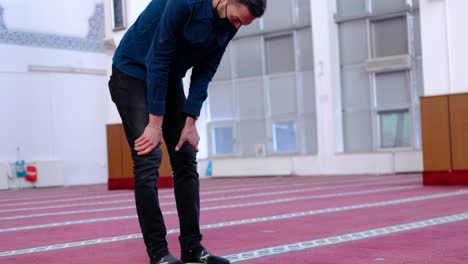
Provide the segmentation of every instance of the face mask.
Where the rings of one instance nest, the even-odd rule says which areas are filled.
[[[218,3],[214,10],[214,22],[213,20],[214,26],[215,28],[221,30],[231,32],[235,31],[238,29],[233,25],[231,24],[228,18],[221,18],[217,12],[220,1]],[[225,12],[227,16],[227,6],[226,4],[226,8]]]

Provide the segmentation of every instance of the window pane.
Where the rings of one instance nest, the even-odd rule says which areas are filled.
[[[316,154],[318,149],[317,142],[317,123],[315,115],[313,116],[305,116],[304,119],[304,140],[306,153],[311,154]]]
[[[310,7],[310,0],[298,0],[298,9],[299,21],[299,25],[309,25],[311,24]]]
[[[400,18],[395,18],[377,21],[372,23],[373,50],[373,57],[383,57],[397,55],[408,54],[408,45],[407,26],[406,17],[398,17]]]
[[[215,128],[214,129],[214,150],[215,154],[230,154],[234,153],[233,136],[233,128],[231,127],[217,127]]]
[[[273,126],[274,148],[274,152],[292,152],[296,151],[296,130],[295,123],[291,122],[286,123],[275,123]]]
[[[369,81],[369,75],[366,71],[364,67],[360,66],[359,67],[347,68],[342,68],[343,98],[343,106],[345,109],[352,108],[369,108],[371,104],[370,96]]]
[[[241,121],[239,124],[239,137],[238,137],[240,141],[239,145],[243,156],[256,156],[256,145],[263,144],[267,143],[266,142],[265,123],[262,119],[262,121]]]
[[[270,109],[271,115],[284,114],[293,114],[297,112],[297,105],[296,80],[295,75],[290,75],[286,76],[282,76],[270,77],[269,88]]]
[[[269,1],[267,10],[264,15],[263,18],[264,25],[264,29],[268,31],[273,30],[283,29],[291,27],[293,24],[293,19],[292,15],[293,13],[292,9],[293,5],[292,4],[292,0],[276,0],[274,1]]]
[[[230,51],[228,48],[224,54],[216,73],[213,78],[213,80],[217,81],[222,80],[227,80],[231,79],[231,68]]]
[[[366,0],[338,0],[338,9],[339,15],[340,17],[344,17],[355,16],[365,14],[366,10]]]
[[[414,38],[415,52],[417,56],[421,56],[422,52],[421,33],[420,17],[419,12],[415,12],[413,16],[413,32]]]
[[[422,59],[416,59],[415,63],[416,67],[416,90],[416,95],[419,102],[419,98],[424,95],[424,85],[423,72],[423,68]]]
[[[264,117],[265,107],[263,84],[262,79],[250,79],[238,82],[239,100],[239,110],[241,118],[260,118]]]
[[[275,37],[265,39],[266,47],[267,71],[270,74],[284,72],[290,72],[295,71],[294,45],[293,37],[292,35],[287,35],[283,36]]]
[[[343,126],[344,132],[344,148],[345,152],[355,152],[372,151],[372,129],[371,112],[368,110],[364,111],[343,112],[343,116],[344,122]]]
[[[382,73],[376,74],[376,81],[377,103],[378,108],[385,108],[406,105],[410,103],[408,84],[409,83],[408,78],[407,72],[394,72],[390,73]]]
[[[262,69],[261,42],[259,37],[248,37],[233,41],[232,46],[235,52],[234,55],[236,76],[241,78],[246,77],[254,76],[258,76],[263,74]]]
[[[314,65],[313,56],[313,46],[311,28],[307,28],[305,29],[299,30],[297,33],[299,48],[298,52],[299,68],[300,71],[313,70],[313,63]]]
[[[302,100],[303,111],[306,113],[314,113],[316,110],[315,104],[316,104],[314,76],[313,72],[303,72],[300,74],[301,78],[302,92],[301,98]]]
[[[219,84],[214,84],[210,85],[209,93],[209,97],[210,109],[211,118],[216,119],[231,119],[235,117],[235,113],[234,92],[233,88],[231,84],[221,84],[217,83]]]
[[[113,0],[113,29],[121,29],[125,28],[125,8],[123,0]]]
[[[372,9],[373,13],[381,13],[391,11],[400,10],[406,7],[406,0],[372,0]]]
[[[348,22],[341,24],[339,28],[340,38],[340,42],[341,64],[346,65],[353,64],[357,64],[366,62],[368,58],[368,47],[366,23],[365,20],[356,21]]]
[[[406,147],[411,145],[411,133],[409,113],[408,110],[404,112],[386,112],[380,113],[380,122],[381,144],[381,148],[387,148]]]

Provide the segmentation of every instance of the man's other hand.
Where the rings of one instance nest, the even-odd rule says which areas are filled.
[[[135,142],[134,149],[138,155],[145,155],[149,153],[160,144],[164,142],[162,130],[162,116],[155,116],[150,114],[149,122],[145,129],[143,133]]]
[[[179,151],[183,144],[186,142],[193,146],[194,150],[198,152],[198,144],[200,140],[200,139],[195,123],[195,119],[191,118],[192,117],[187,117],[184,128],[182,130],[180,139],[175,149],[177,151]]]

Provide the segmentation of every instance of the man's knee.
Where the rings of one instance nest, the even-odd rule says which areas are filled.
[[[193,146],[186,142],[185,142],[179,150],[174,152],[171,159],[171,165],[175,166],[183,164],[195,164],[196,166],[196,154],[197,154]]]
[[[171,163],[175,176],[179,174],[187,174],[196,173],[197,168],[196,153],[195,149],[188,143],[184,143],[180,150],[174,152],[171,159]]]
[[[132,151],[134,177],[135,186],[136,188],[141,187],[154,187],[159,175],[158,171],[161,163],[162,153],[160,146],[156,146],[149,154],[139,156],[135,151]]]

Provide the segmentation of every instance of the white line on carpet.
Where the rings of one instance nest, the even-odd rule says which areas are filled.
[[[316,239],[294,243],[280,245],[253,250],[224,256],[232,262],[230,263],[235,263],[244,261],[282,254],[297,251],[301,251],[309,249],[354,241],[383,236],[385,235],[435,226],[468,220],[468,212],[451,215],[402,224],[390,226],[350,233],[335,236]]]
[[[243,207],[256,206],[261,205],[274,204],[297,201],[311,199],[331,198],[336,197],[341,197],[384,192],[419,188],[419,186],[405,186],[403,187],[392,187],[376,189],[364,191],[358,191],[341,193],[331,194],[315,195],[285,198],[281,198],[270,200],[227,205],[220,205],[209,207],[205,207],[201,208],[201,211],[218,210],[223,209]],[[53,223],[28,226],[5,228],[0,229],[0,233],[6,232],[10,232],[45,228],[72,225],[85,224],[108,221],[115,221],[136,218],[136,213],[131,215],[110,217],[86,219]],[[176,214],[178,211],[164,211],[164,215]]]
[[[420,182],[417,180],[408,180],[396,181],[392,180],[390,181],[383,181],[375,183],[362,182],[355,184],[333,185],[329,187],[316,187],[299,189],[278,191],[276,192],[271,192],[267,195],[274,195],[300,192],[322,190],[341,188],[354,187],[369,185],[377,185],[393,183],[395,184],[414,183]],[[71,207],[85,206],[89,206],[104,205],[121,203],[130,202],[134,203],[134,198],[130,199],[125,199],[109,201],[96,202],[69,204],[56,205],[37,207],[31,207],[11,209],[6,209],[0,210],[0,213],[13,212],[49,209],[53,209]],[[236,199],[249,198],[245,195],[241,195],[237,196],[227,196],[223,198],[211,198],[201,199],[201,202],[218,201],[218,199],[223,199],[227,200],[232,199]],[[171,202],[160,202],[160,206],[173,205],[176,203],[173,201]],[[253,195],[262,196],[263,193],[257,193]],[[256,188],[252,190],[258,190]],[[230,197],[236,197],[234,198],[228,198]],[[300,184],[302,186],[304,185]]]

